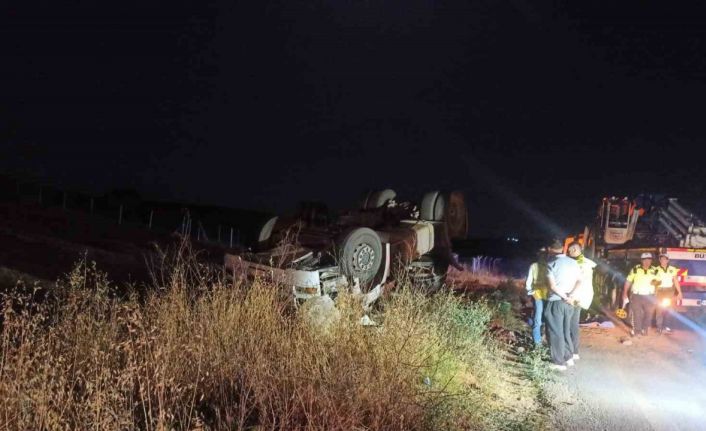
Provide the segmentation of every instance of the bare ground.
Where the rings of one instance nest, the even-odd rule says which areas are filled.
[[[706,430],[706,342],[703,332],[697,330],[677,329],[670,335],[657,335],[653,328],[648,336],[631,339],[632,345],[621,344],[621,340],[629,338],[626,326],[621,324],[613,329],[582,328],[582,339],[581,358],[573,368],[561,373],[544,388],[547,401],[554,406],[551,429],[576,430]]]

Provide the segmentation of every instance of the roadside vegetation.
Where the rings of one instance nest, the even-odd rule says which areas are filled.
[[[516,356],[518,341],[507,341],[495,327],[512,323],[513,309],[494,299],[473,299],[450,291],[429,297],[401,286],[380,300],[371,316],[377,325],[361,326],[362,309],[355,296],[341,295],[336,300],[341,317],[326,327],[313,326],[292,304],[287,290],[261,281],[226,280],[221,272],[200,262],[186,246],[163,256],[154,266],[154,286],[146,293],[129,286],[114,286],[96,265],[82,261],[52,289],[36,289],[24,282],[3,295],[0,346],[0,429],[163,430],[319,429],[336,430],[540,429],[545,427],[537,387],[528,380],[527,362]]]

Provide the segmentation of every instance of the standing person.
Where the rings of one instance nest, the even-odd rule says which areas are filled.
[[[581,274],[581,283],[579,288],[574,296],[575,300],[574,312],[571,320],[570,333],[573,350],[573,360],[579,360],[580,332],[579,324],[581,311],[582,309],[587,310],[590,306],[593,300],[594,293],[592,281],[593,277],[593,272],[597,264],[584,256],[581,244],[577,242],[572,242],[567,249],[569,257],[575,259],[579,266]]]
[[[652,266],[652,254],[648,252],[641,254],[641,264],[635,266],[629,272],[623,290],[623,308],[628,302],[632,302],[630,313],[633,313],[633,327],[631,331],[631,335],[647,335],[651,320],[655,312],[655,286],[658,280],[656,268]]]
[[[548,288],[547,273],[547,266],[546,247],[538,252],[537,261],[531,264],[528,273],[525,285],[526,290],[528,295],[533,297],[534,303],[534,311],[532,333],[533,339],[535,346],[541,345],[542,339],[541,326],[542,328],[544,307],[547,299]]]
[[[659,282],[656,291],[656,297],[657,303],[661,305],[657,307],[656,316],[657,330],[660,335],[663,331],[670,333],[671,329],[668,325],[667,319],[669,311],[669,306],[675,299],[678,301],[682,299],[682,293],[680,284],[677,275],[679,269],[669,264],[669,257],[664,252],[659,255],[659,265],[656,269]],[[669,299],[669,303],[662,307],[662,300]]]
[[[549,252],[555,256],[549,260],[547,267],[547,276],[549,287],[549,295],[544,316],[546,325],[552,363],[551,368],[559,370],[566,370],[566,367],[574,365],[573,356],[573,348],[569,331],[574,308],[571,304],[575,301],[573,297],[580,285],[580,268],[577,262],[563,254],[563,244],[557,240],[549,248]]]

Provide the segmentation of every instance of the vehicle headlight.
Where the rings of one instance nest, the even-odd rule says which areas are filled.
[[[669,298],[663,298],[662,300],[661,298],[660,305],[661,307],[666,308],[671,306],[672,300]]]

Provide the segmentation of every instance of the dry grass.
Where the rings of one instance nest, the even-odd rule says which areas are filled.
[[[384,300],[375,319],[383,323],[375,327],[359,326],[360,312],[354,299],[343,295],[337,301],[342,318],[325,330],[310,326],[279,287],[262,283],[225,283],[220,274],[181,252],[173,260],[165,254],[163,261],[170,269],[158,271],[154,291],[141,299],[129,290],[118,291],[95,266],[81,262],[51,294],[18,290],[3,299],[0,368],[0,429],[155,430],[323,429],[327,430],[516,429],[528,418],[517,402],[519,394],[531,410],[533,391],[517,382],[500,346],[487,335],[493,309],[483,302],[465,305],[449,294],[430,298],[404,289]]]
[[[491,288],[495,288],[500,285],[509,283],[516,284],[521,283],[522,280],[509,278],[506,275],[489,272],[473,272],[468,265],[464,265],[464,270],[461,271],[451,266],[449,267],[448,278],[449,282],[455,289],[462,290],[471,290]]]

